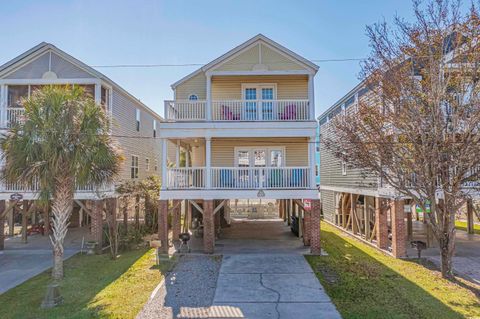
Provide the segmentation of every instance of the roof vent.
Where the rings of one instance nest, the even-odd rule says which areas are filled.
[[[268,71],[268,66],[264,64],[255,64],[252,68],[253,71]]]
[[[53,79],[57,79],[58,77],[56,73],[52,71],[48,71],[46,72],[42,75],[42,79],[46,79],[50,80]]]

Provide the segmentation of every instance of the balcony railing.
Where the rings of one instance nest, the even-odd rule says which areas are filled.
[[[208,171],[205,167],[199,168],[169,168],[167,178],[167,189],[198,189],[207,188],[206,181],[206,174],[210,174],[211,189],[244,189],[248,190],[255,189],[310,189],[310,167],[281,167],[283,168],[271,167],[254,168],[248,167],[213,167]]]
[[[39,191],[39,187],[38,183],[36,183],[30,187],[26,187],[19,183],[0,183],[0,191],[5,192],[16,192],[23,193],[21,192],[30,193],[35,193]],[[75,191],[78,193],[92,193],[98,191],[110,191],[114,189],[112,185],[103,185],[99,187],[95,187],[94,185],[86,185],[81,187],[76,185]]]
[[[24,109],[25,108],[7,108],[4,114],[5,114],[3,118],[5,119],[3,125],[2,126],[9,128],[13,126],[15,124],[19,123],[23,121]]]
[[[174,121],[203,121],[207,120],[218,121],[298,121],[313,120],[311,113],[310,104],[308,100],[213,100],[211,103],[211,109],[209,114],[208,105],[206,101],[165,101],[165,115],[167,120]]]

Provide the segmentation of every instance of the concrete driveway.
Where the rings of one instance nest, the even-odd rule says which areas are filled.
[[[275,318],[301,318],[305,319],[312,318],[318,319],[323,318],[342,318],[339,314],[303,256],[298,254],[237,254],[233,255],[224,255],[217,283],[213,304],[210,310],[210,318],[262,318],[266,319]]]

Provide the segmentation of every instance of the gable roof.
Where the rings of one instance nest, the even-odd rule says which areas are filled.
[[[162,117],[142,102],[105,75],[72,56],[50,43],[42,42],[41,43],[28,50],[11,60],[0,66],[0,79],[39,57],[45,53],[50,51],[58,55],[62,58],[78,67],[84,71],[92,75],[92,77],[100,79],[112,86],[145,108],[150,113],[162,121],[164,121]]]
[[[318,71],[319,67],[315,64],[292,51],[267,37],[262,34],[258,34],[245,42],[232,49],[226,53],[186,76],[171,85],[172,89],[173,88],[202,72],[206,72],[211,69],[232,57],[243,50],[248,48],[260,42],[263,42],[268,45],[280,51],[289,57],[305,67],[315,73]]]

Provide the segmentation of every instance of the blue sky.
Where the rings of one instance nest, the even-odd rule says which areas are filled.
[[[129,1],[97,0],[55,1],[51,0],[31,1],[2,2],[2,12],[0,41],[3,45],[0,51],[0,63],[4,63],[26,50],[43,41],[49,42],[77,58],[90,65],[139,64],[167,64],[206,63],[257,34],[262,33],[308,59],[364,58],[369,52],[368,41],[365,32],[365,26],[383,19],[390,20],[397,14],[410,20],[412,11],[410,0],[370,0],[266,1],[258,0],[226,1]],[[170,84],[198,68],[190,66],[184,67],[98,69],[160,114],[163,114],[163,100],[173,98]],[[320,114],[358,83],[359,61],[319,63],[320,69],[315,79],[316,113]]]

